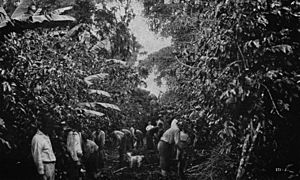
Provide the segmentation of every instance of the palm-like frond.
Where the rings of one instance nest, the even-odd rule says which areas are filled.
[[[96,104],[92,102],[86,102],[82,103],[79,103],[78,106],[82,107],[95,108],[96,106]]]
[[[10,22],[10,19],[7,14],[3,7],[2,7],[0,3],[0,28],[7,26],[7,23]]]
[[[108,103],[94,102],[83,102],[85,103],[81,103],[77,104],[81,107],[85,107],[94,108],[97,106],[95,105],[100,105],[101,107],[108,108],[116,110],[121,111],[119,107],[116,105]]]
[[[114,59],[107,59],[106,61],[108,62],[113,61],[111,62],[118,63],[124,65],[126,65],[126,62],[120,60]]]
[[[97,94],[102,95],[107,97],[111,97],[111,96],[108,92],[100,90],[90,89],[89,90],[89,94]]]
[[[120,111],[122,110],[116,105],[108,103],[101,103],[97,102],[98,105],[100,105],[105,108],[109,108]]]
[[[59,15],[65,12],[66,11],[70,10],[74,7],[71,6],[67,6],[69,7],[65,7],[57,9],[51,12],[51,14],[58,14]]]
[[[18,32],[23,30],[28,29],[39,27],[50,27],[63,26],[67,23],[76,21],[76,19],[71,16],[67,15],[60,15],[64,12],[73,8],[70,6],[58,9],[53,11],[49,13],[41,14],[42,10],[41,8],[40,8],[35,11],[35,8],[31,8],[35,6],[32,0],[21,0],[20,5],[16,8],[11,17],[8,16],[3,7],[3,1],[1,0],[0,3],[0,27],[1,35],[12,32]]]
[[[100,116],[101,117],[105,115],[106,114],[97,111],[86,109],[82,109],[86,115],[95,116]]]
[[[40,8],[35,12],[34,12],[33,16],[36,16],[41,14],[42,8]]]
[[[76,19],[71,16],[67,15],[52,14],[50,14],[50,21],[58,22],[61,21],[59,22],[64,21],[68,22],[71,21],[69,22],[76,21]]]
[[[30,14],[28,14],[28,10],[33,3],[33,1],[31,0],[21,0],[21,1],[18,7],[16,8],[11,17],[11,19],[17,20],[21,20],[21,21],[25,19],[30,17]]]
[[[89,76],[84,78],[84,80],[88,85],[92,85],[94,83],[90,82],[95,79],[103,79],[104,78],[109,74],[105,73],[101,73],[92,75]]]

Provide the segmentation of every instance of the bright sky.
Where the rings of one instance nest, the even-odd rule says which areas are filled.
[[[159,50],[163,48],[171,45],[171,38],[163,38],[151,31],[150,30],[147,23],[147,19],[143,16],[142,12],[143,8],[143,3],[135,1],[132,1],[132,6],[136,15],[136,16],[131,22],[129,27],[134,35],[137,37],[137,41],[144,47],[141,50],[141,52],[146,51],[147,53],[146,55],[140,56],[138,57],[138,61],[142,61],[144,59],[150,54]],[[145,80],[147,84],[147,88],[143,88],[147,90],[148,90],[153,94],[157,96],[158,96],[160,92],[164,92],[166,89],[166,85],[163,83],[161,87],[157,86],[156,82],[154,82],[154,80],[156,76],[154,72],[152,72],[146,80]]]
[[[132,33],[136,36],[137,40],[143,47],[140,51],[143,52],[147,52],[147,54],[138,56],[138,61],[142,61],[143,60],[150,54],[159,50],[163,48],[171,45],[171,38],[164,38],[155,33],[150,30],[148,25],[147,22],[147,18],[143,17],[143,13],[142,12],[144,8],[142,2],[140,2],[136,0],[132,0],[131,5],[133,9],[136,16],[135,17],[131,22],[129,26],[130,29]],[[155,76],[156,78],[155,72],[152,72],[146,80],[145,80],[147,84],[147,87],[140,87],[147,90],[148,90],[153,94],[157,96],[158,96],[160,92],[164,92],[166,90],[166,86],[163,81],[161,87],[157,86],[156,82],[154,82]],[[115,1],[108,4],[107,3],[108,7],[111,6],[118,6],[120,7],[119,12],[120,14],[124,14],[124,9],[120,3]]]

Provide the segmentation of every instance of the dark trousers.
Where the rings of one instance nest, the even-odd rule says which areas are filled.
[[[158,146],[159,155],[160,159],[160,167],[162,170],[169,171],[170,169],[170,167],[172,163],[171,164],[172,153],[173,145],[172,145],[168,143],[163,141],[159,141]]]
[[[186,164],[187,158],[187,156],[186,151],[182,150],[178,150],[177,153],[178,153],[177,156],[178,156],[177,158],[178,162],[177,167],[177,172],[180,178],[183,179],[185,178],[184,172]]]
[[[124,156],[126,152],[128,144],[127,146],[127,139],[125,135],[121,140],[120,142],[119,151],[119,162],[122,164],[124,161]]]
[[[98,155],[98,151],[94,151],[96,152],[93,152],[90,156],[86,158],[85,163],[86,171],[86,175],[88,180],[93,180],[96,178],[94,177],[97,172],[98,168],[98,162],[99,158]]]
[[[104,150],[99,148],[98,153],[98,160],[99,158],[98,163],[98,168],[100,169],[104,168]]]
[[[148,150],[153,150],[154,149],[153,136],[153,135],[148,132],[147,131],[146,138],[146,145]]]
[[[79,180],[80,176],[80,171],[81,165],[77,162],[79,161],[74,161],[71,157],[68,161],[68,165],[67,170],[68,180]]]

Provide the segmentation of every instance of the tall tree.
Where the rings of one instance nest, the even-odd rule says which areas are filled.
[[[230,179],[256,179],[296,177],[299,168],[296,144],[299,145],[295,138],[299,136],[296,129],[300,127],[297,120],[300,116],[296,109],[299,105],[299,63],[296,59],[299,55],[299,43],[296,37],[300,35],[297,29],[299,25],[299,4],[294,1],[232,1],[201,1],[195,6],[195,0],[175,5],[156,3],[147,9],[151,10],[148,16],[154,18],[152,22],[164,22],[156,24],[155,29],[173,37],[173,60],[171,65],[166,66],[163,70],[165,77],[172,77],[172,84],[169,88],[172,93],[177,95],[178,99],[176,108],[189,118],[196,128],[194,133],[200,138],[196,148],[205,149],[211,151],[209,159],[200,165],[198,171],[203,171],[199,176],[203,179],[226,177]],[[166,15],[157,10],[167,8],[172,8],[172,13]],[[293,169],[288,173],[277,172],[276,168],[283,169],[288,167]],[[209,131],[206,140],[199,137]],[[159,59],[167,59],[163,57]]]
[[[36,128],[36,124],[39,119],[39,112],[45,109],[53,113],[54,128],[55,134],[52,138],[53,145],[57,158],[58,179],[65,179],[65,143],[64,130],[69,126],[82,126],[83,130],[88,132],[96,129],[100,125],[108,129],[110,123],[118,122],[120,118],[125,121],[132,118],[131,114],[127,116],[127,112],[133,112],[133,108],[140,106],[137,102],[128,100],[138,92],[137,88],[142,82],[136,69],[126,64],[134,59],[131,49],[135,49],[134,38],[130,33],[126,24],[122,27],[124,31],[118,30],[118,26],[125,23],[118,20],[112,10],[105,7],[98,9],[94,6],[89,12],[95,15],[94,20],[89,13],[81,15],[88,20],[77,24],[73,23],[71,27],[49,28],[23,28],[21,33],[12,33],[13,29],[9,30],[0,45],[0,83],[0,107],[0,137],[1,167],[0,178],[17,179],[23,178],[33,179],[34,171],[30,153],[30,142]],[[112,55],[119,55],[124,59],[111,59],[113,48],[123,49]],[[45,4],[50,3],[49,8],[52,13],[52,4],[60,1],[44,1]],[[30,23],[34,16],[30,15],[24,23]],[[123,43],[117,44],[118,37],[124,38]],[[13,169],[21,173],[11,174]],[[107,14],[102,18],[101,13]],[[124,109],[125,105],[132,105]],[[122,57],[122,53],[127,54]],[[144,107],[139,107],[142,111]]]

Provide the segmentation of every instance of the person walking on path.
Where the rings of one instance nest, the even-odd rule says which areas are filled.
[[[121,129],[121,131],[125,134],[126,138],[126,149],[130,151],[133,149],[134,139],[134,137],[131,131],[125,128]]]
[[[53,151],[52,145],[49,136],[51,132],[53,123],[52,125],[51,121],[52,121],[50,113],[46,113],[41,116],[40,124],[37,131],[32,140],[31,145],[31,150],[33,158],[35,165],[36,165],[40,180],[55,180],[55,167],[56,157]]]
[[[147,126],[146,127],[146,149],[149,150],[153,150],[154,148],[153,136],[155,131],[153,131],[154,126],[153,126],[151,121],[149,121]]]
[[[71,180],[79,180],[80,176],[81,162],[81,157],[83,156],[82,145],[82,140],[81,133],[78,131],[74,129],[70,129],[69,133],[68,131],[67,142],[67,150],[70,156],[68,159],[68,165],[67,169],[68,179]]]
[[[174,146],[176,146],[179,144],[180,140],[180,130],[177,124],[178,121],[175,118],[172,123],[174,125],[172,126],[164,132],[157,146],[159,153],[160,160],[160,164],[161,172],[162,176],[166,178],[168,176],[171,164],[172,157]]]
[[[160,140],[160,139],[162,136],[164,132],[164,125],[162,121],[160,120],[158,120],[157,123],[156,127],[155,127],[152,129],[154,134],[154,143],[156,147],[157,145]]]
[[[98,157],[98,147],[96,143],[93,141],[89,139],[91,139],[90,136],[84,133],[82,136],[83,145],[83,149],[84,155],[83,154],[84,159],[84,163],[86,170],[86,176],[88,180],[95,180],[97,177],[98,163],[99,158]]]
[[[124,132],[116,130],[115,129],[112,133],[112,137],[115,145],[118,146],[119,158],[119,163],[122,165],[124,163],[124,159],[127,148],[126,149],[127,145],[127,138]]]
[[[151,145],[147,147],[149,148],[153,148],[151,149],[150,150],[154,149],[154,147],[156,147],[160,139],[164,132],[163,125],[163,123],[159,122],[161,123],[157,123],[157,125],[150,129],[147,133],[149,139],[148,140],[149,145],[151,142]]]
[[[177,146],[176,158],[177,162],[177,172],[180,179],[185,179],[184,171],[186,166],[187,157],[187,153],[188,145],[189,145],[191,141],[189,136],[187,132],[187,127],[185,123],[179,123],[179,127],[181,127],[180,135],[179,136],[180,140]]]
[[[136,129],[133,127],[131,127],[130,130],[132,132],[134,140],[134,148],[138,149],[143,147],[143,140],[144,136],[142,131],[138,129]]]
[[[93,132],[92,137],[93,137],[93,141],[97,144],[98,148],[98,153],[99,159],[98,161],[99,165],[98,163],[98,168],[101,169],[104,167],[104,161],[105,157],[104,153],[105,139],[105,132],[103,130],[99,129],[97,129],[97,130]]]

